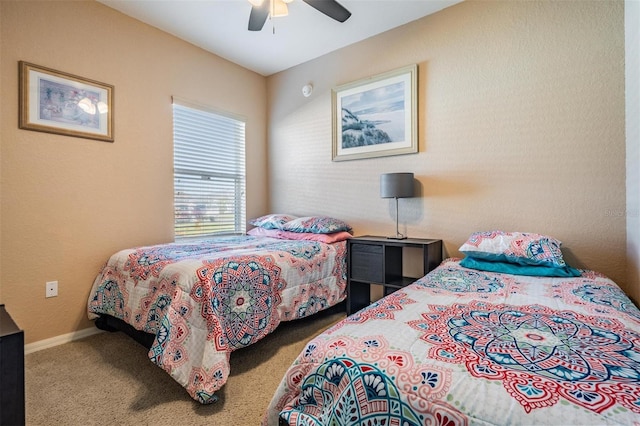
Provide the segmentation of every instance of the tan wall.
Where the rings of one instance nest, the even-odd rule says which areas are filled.
[[[280,73],[268,78],[270,126],[269,141],[272,210],[299,214],[324,213],[342,218],[353,224],[356,234],[390,235],[395,231],[393,201],[379,198],[379,174],[389,172],[414,172],[421,185],[422,197],[400,200],[401,233],[405,229],[410,236],[443,238],[448,255],[458,256],[458,248],[473,231],[497,229],[546,233],[563,241],[567,260],[573,265],[598,270],[616,280],[625,290],[638,296],[640,290],[626,286],[624,37],[623,1],[466,1],[435,14]],[[342,162],[331,162],[331,88],[401,67],[415,62],[419,67],[419,154]],[[311,81],[315,89],[311,98],[302,97],[300,87]]]
[[[268,203],[266,181],[266,82],[265,78],[93,1],[0,1],[1,64],[0,69],[1,119],[0,123],[1,193],[1,301],[24,331],[28,343],[91,327],[86,315],[86,303],[90,287],[101,266],[114,251],[136,245],[173,241],[172,120],[171,96],[175,95],[247,117],[247,208],[249,218],[264,212]],[[18,60],[25,61],[115,85],[115,143],[108,143],[18,129]],[[45,281],[59,280],[59,297],[45,299]]]
[[[294,68],[266,79],[94,2],[0,1],[0,300],[26,332],[27,343],[90,327],[84,311],[89,288],[101,264],[118,248],[172,240],[171,95],[181,96],[247,117],[248,217],[263,213],[268,205],[265,133],[267,107],[270,115],[271,209],[300,213],[327,213],[349,220],[358,234],[392,234],[394,229],[393,204],[378,197],[379,173],[413,170],[422,185],[422,197],[401,201],[401,226],[412,236],[443,237],[450,256],[472,231],[492,228],[515,229],[549,233],[564,241],[568,259],[575,265],[599,270],[611,276],[638,300],[640,296],[633,260],[638,258],[632,246],[625,252],[625,211],[634,211],[638,204],[625,204],[624,72],[624,32],[622,2],[466,2],[416,22]],[[331,163],[331,87],[397,68],[410,63],[419,64],[419,154],[339,163]],[[115,144],[17,129],[17,61],[28,61],[115,85]],[[59,280],[60,296],[44,299],[44,282]],[[309,81],[315,85],[314,95],[303,99],[299,89]],[[255,103],[269,96],[269,104]]]
[[[627,241],[627,287],[634,297],[636,301],[640,301],[640,122],[640,2],[628,0],[625,3],[625,81],[626,121],[626,185],[627,207],[626,211]]]

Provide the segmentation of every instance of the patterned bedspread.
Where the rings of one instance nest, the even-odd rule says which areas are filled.
[[[308,343],[285,375],[267,411],[264,424],[277,425],[279,412],[292,425],[324,425],[328,424],[445,425],[561,424],[565,425],[640,424],[640,312],[614,282],[594,271],[584,271],[578,278],[549,278],[487,273],[461,267],[456,259],[448,259],[436,269],[418,281],[342,321]]]
[[[281,321],[305,317],[336,304],[345,298],[346,276],[346,242],[327,244],[311,241],[286,240],[263,237],[236,236],[123,250],[113,255],[96,278],[88,300],[89,318],[96,318],[100,314],[107,314],[123,320],[135,328],[156,335],[148,357],[168,373],[187,390],[192,397],[204,404],[218,400],[214,394],[226,381],[229,375],[229,355],[233,350],[250,345],[273,331]]]

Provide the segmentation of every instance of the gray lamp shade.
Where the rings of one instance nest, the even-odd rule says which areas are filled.
[[[380,175],[380,198],[409,198],[414,196],[414,173],[389,173]]]

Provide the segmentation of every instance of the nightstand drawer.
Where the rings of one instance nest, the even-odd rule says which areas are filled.
[[[381,283],[384,282],[383,259],[383,245],[362,244],[354,243],[351,246],[351,257],[350,261],[351,271],[351,278],[354,280],[377,282]]]

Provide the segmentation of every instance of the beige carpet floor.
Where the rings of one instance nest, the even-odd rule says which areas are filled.
[[[196,402],[166,373],[148,360],[146,349],[121,332],[97,334],[83,339],[27,355],[25,361],[26,401],[26,425],[246,425],[260,425],[264,413],[286,369],[311,338],[345,317],[345,313],[334,310],[301,320],[282,323],[274,332],[252,346],[233,352],[230,359],[231,374],[226,384],[218,393],[219,401],[210,405],[202,405]]]

